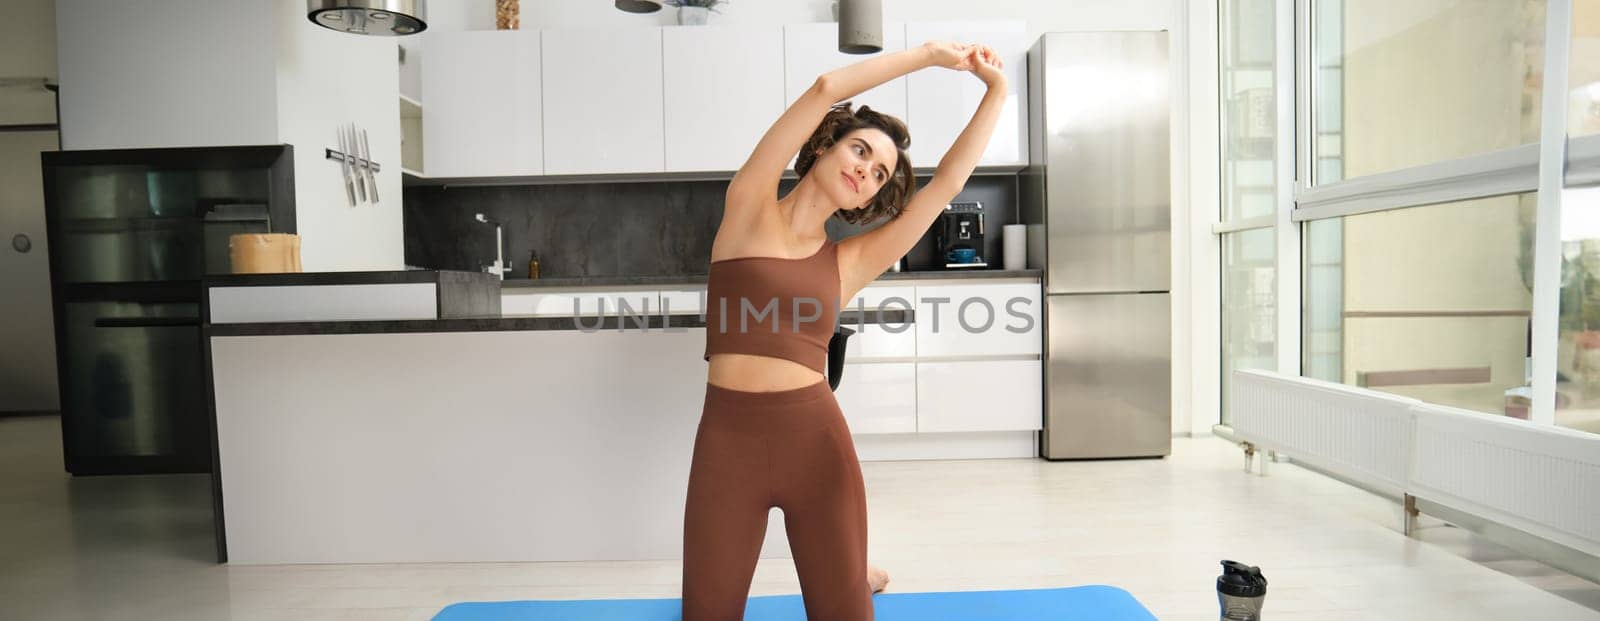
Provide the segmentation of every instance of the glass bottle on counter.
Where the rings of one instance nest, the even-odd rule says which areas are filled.
[[[536,251],[530,251],[530,257],[528,265],[528,279],[535,279],[539,278],[540,272],[539,262]]]

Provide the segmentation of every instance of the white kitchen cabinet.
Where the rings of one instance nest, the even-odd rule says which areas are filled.
[[[502,295],[502,316],[534,316],[573,317],[575,302],[578,315],[587,325],[592,325],[603,307],[604,316],[617,317],[624,302],[630,307],[626,315],[631,318],[641,313],[659,316],[660,292],[653,290],[629,290],[625,291],[543,291]]]
[[[433,177],[510,176],[546,174],[542,153],[545,145],[541,107],[541,32],[509,30],[499,31],[429,32],[421,78],[428,103],[422,110],[423,171]]]
[[[905,43],[915,46],[931,39],[990,45],[1001,56],[1008,81],[1005,106],[979,164],[984,165],[1021,165],[1027,162],[1026,112],[1027,101],[1026,66],[1029,43],[1025,21],[913,22],[905,25]],[[983,82],[971,73],[945,70],[923,70],[906,77],[907,122],[913,134],[910,156],[916,166],[936,166],[970,120],[988,89]]]
[[[786,78],[785,107],[811,86],[817,77],[832,70],[876,56],[844,54],[838,51],[838,24],[829,22],[785,25],[783,66]],[[867,105],[872,109],[905,120],[907,108],[906,78],[898,77],[851,98],[856,107]],[[902,50],[906,48],[905,27],[903,23],[884,23],[883,28],[883,54]]]
[[[661,28],[616,28],[608,29],[559,29],[542,31],[542,48],[545,173],[551,175],[662,172],[664,168],[663,73]],[[738,105],[720,93],[707,99],[716,104]]]
[[[917,431],[917,387],[915,362],[889,363],[846,364],[835,396],[852,434],[913,433]]]
[[[1026,360],[1001,360],[916,362],[917,433],[952,432],[1032,431],[1042,429],[1042,368],[1040,359]]]
[[[922,358],[933,356],[1033,355],[1042,354],[1042,291],[1038,282],[1017,283],[917,285],[916,339],[917,357]]]
[[[661,63],[664,69],[665,170],[669,172],[734,171],[741,167],[763,134],[785,109],[783,30],[777,26],[718,25],[714,26],[669,26],[662,29]]]
[[[891,323],[887,324],[867,323],[859,325],[853,322],[842,322],[843,326],[858,331],[847,340],[846,359],[850,361],[879,358],[910,358],[916,355],[916,329],[914,323]],[[915,308],[916,293],[914,286],[868,286],[859,291],[846,310],[909,310]]]

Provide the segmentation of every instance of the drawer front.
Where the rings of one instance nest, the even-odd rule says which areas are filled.
[[[210,321],[215,324],[225,323],[384,320],[418,320],[438,318],[437,285],[432,283],[312,285],[212,287],[209,291]]]
[[[618,316],[621,302],[626,302],[630,307],[630,316],[642,313],[659,314],[660,294],[653,290],[637,291],[547,292],[507,294],[502,297],[502,314],[507,316],[522,315],[565,317],[573,317],[575,301],[578,314],[585,319],[592,319],[598,315],[603,303],[605,316]]]
[[[916,329],[914,324],[895,323],[887,324],[858,324],[852,322],[842,324],[858,332],[847,341],[846,360],[867,360],[879,358],[910,358],[916,355]],[[848,310],[903,310],[915,308],[915,286],[870,286],[862,289],[850,303]]]
[[[899,363],[847,364],[835,395],[852,434],[912,433],[917,431],[917,391],[915,362]]]
[[[1042,363],[1038,360],[918,362],[916,372],[918,413],[917,432],[1021,431],[1042,429]]]
[[[984,355],[1037,355],[1042,353],[1041,289],[1038,283],[1015,284],[931,285],[917,287],[916,342],[918,357]]]

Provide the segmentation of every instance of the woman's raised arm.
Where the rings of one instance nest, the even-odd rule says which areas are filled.
[[[987,90],[969,122],[940,161],[930,182],[915,193],[903,211],[892,221],[842,242],[839,248],[845,299],[852,299],[855,292],[876,278],[913,247],[947,205],[963,188],[986,148],[1008,96],[1008,83],[1003,71],[1003,63],[991,47],[976,44],[968,51],[970,71],[985,83]]]
[[[965,45],[945,42],[930,42],[914,48],[873,57],[820,75],[808,90],[801,94],[765,133],[747,160],[735,175],[728,188],[727,210],[759,206],[776,193],[778,183],[790,160],[806,142],[833,105],[897,77],[925,67],[940,66],[964,70],[969,69],[970,58]]]
[[[956,196],[965,185],[987,147],[1008,95],[1008,81],[1003,71],[1004,65],[992,48],[981,46],[973,54],[978,57],[971,70],[986,86],[987,90],[969,122],[940,161],[930,181],[917,195],[929,194],[926,198],[941,208]]]

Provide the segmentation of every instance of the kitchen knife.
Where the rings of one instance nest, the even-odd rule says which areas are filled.
[[[379,202],[378,191],[373,171],[373,164],[371,157],[366,129],[360,129],[360,137],[362,158],[366,160],[367,164],[364,168],[371,191],[372,201],[375,203]]]
[[[349,205],[353,208],[356,204],[356,197],[354,188],[345,136],[341,126],[338,130],[338,143],[340,154],[339,162],[340,161],[345,183]]]
[[[356,184],[357,192],[361,202],[368,202],[368,197],[367,186],[363,171],[365,165],[359,158],[357,154],[358,147],[354,124],[353,123],[348,126],[347,132],[348,142],[351,150],[347,152],[347,156],[352,160],[352,164],[356,167],[354,173]]]

